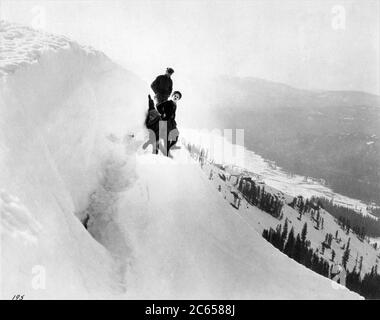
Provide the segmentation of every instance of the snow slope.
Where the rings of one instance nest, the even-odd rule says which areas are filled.
[[[136,93],[143,92],[141,83],[135,76],[120,69],[101,53],[85,48],[62,37],[52,36],[24,27],[1,22],[0,27],[0,54],[2,74],[0,92],[0,155],[1,261],[1,298],[10,298],[15,294],[25,294],[26,298],[59,297],[77,297],[102,296],[119,291],[119,280],[114,274],[115,264],[111,256],[83,227],[75,215],[87,206],[89,193],[97,186],[102,165],[108,156],[104,138],[109,124],[116,133],[126,127],[131,129],[139,123],[144,111]],[[33,283],[39,279],[38,266],[42,266],[46,279],[46,289],[33,289]]]
[[[293,262],[269,244],[225,203],[184,149],[177,151],[172,159],[143,153],[140,146],[144,140],[139,135],[144,117],[147,87],[137,77],[114,64],[105,55],[64,38],[41,33],[28,28],[0,22],[0,66],[2,74],[0,93],[0,164],[1,298],[9,299],[15,294],[25,294],[25,299],[56,298],[298,298],[354,299],[359,297],[344,288],[337,289],[330,281]]]
[[[243,198],[241,207],[237,213],[251,226],[260,234],[266,229],[272,228],[275,230],[280,223],[283,227],[286,218],[288,222],[289,230],[293,227],[296,235],[301,232],[305,222],[308,226],[307,238],[310,242],[310,247],[318,251],[319,256],[324,258],[328,262],[333,265],[341,263],[344,250],[342,245],[347,245],[348,239],[350,239],[350,257],[347,264],[348,270],[352,271],[358,259],[363,255],[362,277],[366,273],[370,272],[373,266],[377,265],[379,258],[379,249],[375,249],[372,245],[376,240],[372,240],[369,244],[367,241],[361,241],[356,234],[351,231],[347,234],[339,225],[336,219],[325,210],[321,209],[321,215],[324,220],[324,225],[323,229],[316,229],[316,223],[310,213],[305,213],[300,221],[298,211],[287,205],[283,207],[283,220],[278,220],[269,214],[250,204]],[[203,166],[203,171],[208,178],[212,170],[212,182],[216,190],[221,185],[221,193],[225,200],[231,203],[233,202],[233,197],[231,190],[237,190],[234,184],[235,180],[227,181],[223,181],[217,173],[226,174],[229,170],[224,171],[213,165],[207,164]],[[291,195],[282,193],[279,190],[265,184],[265,190],[270,193],[279,195],[279,197],[284,199],[286,203],[290,203],[294,199]],[[333,239],[331,248],[327,248],[322,254],[322,243],[325,240],[326,234],[332,234],[334,238],[337,230],[340,241]],[[332,249],[336,254],[334,262],[331,261]]]
[[[297,298],[302,299],[331,298],[355,298],[347,289],[335,290],[330,281],[304,268],[276,250],[242,219],[236,214],[234,209],[222,200],[219,193],[214,189],[197,164],[189,159],[185,150],[176,153],[174,160],[148,155],[138,156],[137,167],[138,181],[125,195],[120,203],[119,212],[120,225],[128,226],[128,243],[131,248],[134,262],[130,276],[131,296],[154,298],[211,298],[228,299]]]

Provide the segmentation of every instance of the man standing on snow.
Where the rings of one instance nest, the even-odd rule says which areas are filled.
[[[155,94],[156,104],[157,105],[168,100],[172,92],[173,84],[171,77],[171,76],[174,72],[175,71],[171,68],[167,68],[165,74],[159,76],[155,79],[151,85],[152,90]]]

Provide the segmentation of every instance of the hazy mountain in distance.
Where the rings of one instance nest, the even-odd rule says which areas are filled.
[[[380,96],[357,91],[313,91],[294,88],[287,85],[254,78],[219,77],[206,82],[200,90],[203,102],[208,104],[204,117],[208,120],[196,122],[211,128],[245,128],[245,146],[266,158],[274,161],[286,170],[302,175],[325,179],[334,191],[369,202],[374,201],[380,203],[380,150],[379,146],[380,128]]]
[[[203,87],[204,93],[213,103],[213,105],[220,105],[221,100],[236,103],[239,108],[273,108],[296,107],[323,107],[346,106],[376,106],[380,107],[380,96],[358,91],[327,91],[317,90],[313,91],[295,88],[285,84],[274,82],[252,77],[242,78],[223,76],[208,81]]]

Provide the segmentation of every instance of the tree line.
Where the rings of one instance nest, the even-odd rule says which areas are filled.
[[[365,216],[359,213],[352,209],[338,205],[333,203],[333,201],[322,197],[312,197],[312,200],[316,202],[324,209],[337,219],[339,224],[345,229],[347,233],[351,230],[353,232],[358,235],[359,239],[364,240],[366,236],[369,237],[380,237],[380,219],[377,220],[369,216]]]
[[[347,288],[358,293],[367,299],[380,299],[380,276],[377,270],[377,265],[372,267],[371,271],[367,273],[361,279],[360,272],[360,268],[359,270],[355,267],[352,271],[347,273],[346,284]]]
[[[293,226],[288,234],[288,219],[286,219],[283,228],[280,223],[275,230],[271,228],[263,230],[262,236],[273,245],[292,259],[312,270],[326,277],[329,277],[330,269],[329,263],[310,247],[310,242],[307,238],[307,223],[305,223],[301,232],[296,235],[295,234]]]
[[[298,211],[299,215],[298,220],[302,220],[302,218],[305,213],[309,213],[311,216],[312,221],[315,223],[314,228],[318,230],[323,229],[324,229],[324,218],[321,216],[320,211],[320,205],[313,200],[305,199],[301,196],[300,196],[293,198],[292,202],[288,204],[291,207],[297,211]]]
[[[256,206],[260,209],[272,215],[272,216],[281,220],[283,216],[282,209],[284,204],[278,196],[265,191],[265,187],[259,185],[250,177],[241,177],[237,182],[237,187],[238,189],[249,204]]]
[[[289,232],[288,219],[286,218],[283,227],[280,223],[275,229],[271,228],[263,230],[262,236],[275,247],[292,259],[312,270],[328,278],[334,278],[333,265],[327,260],[319,256],[319,249],[313,250],[310,246],[310,242],[307,238],[307,225],[306,221],[301,231],[296,237],[293,226]],[[351,290],[358,293],[367,299],[380,299],[380,276],[377,270],[377,265],[373,266],[370,272],[361,277],[363,262],[363,256],[356,258],[355,264],[353,270],[349,271],[347,266],[350,256],[350,238],[344,247],[344,251],[342,257],[341,264],[346,272],[346,287]],[[334,237],[330,234],[326,234],[325,240],[322,244],[322,255],[324,252],[325,248],[331,247],[331,243]],[[336,253],[332,249],[330,261],[335,264]],[[337,240],[337,232],[336,237]]]

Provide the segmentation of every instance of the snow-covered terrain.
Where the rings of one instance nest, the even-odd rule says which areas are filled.
[[[272,162],[267,161],[262,157],[253,151],[243,148],[232,143],[230,137],[223,132],[217,131],[198,130],[188,129],[183,132],[186,137],[187,141],[211,150],[213,155],[209,155],[217,162],[232,165],[240,167],[240,171],[244,170],[258,176],[266,184],[292,196],[296,196],[301,195],[306,198],[313,196],[324,197],[331,200],[336,204],[342,206],[346,206],[364,215],[371,215],[374,219],[378,219],[367,211],[368,204],[358,199],[354,199],[335,192],[316,179],[319,177],[311,178],[289,173],[284,170]],[[226,150],[232,150],[227,153]],[[209,147],[212,143],[212,148]]]
[[[244,298],[355,299],[359,296],[298,264],[274,248],[224,200],[184,149],[175,151],[173,159],[144,153],[140,147],[144,141],[141,134],[148,88],[138,77],[116,65],[103,54],[61,37],[49,35],[24,27],[0,22],[0,69],[2,74],[0,92],[0,210],[1,251],[0,276],[1,299],[9,299],[16,294],[25,294],[25,299],[62,298]]]
[[[103,164],[109,156],[104,132],[131,129],[140,125],[144,112],[138,92],[142,93],[141,100],[145,101],[141,83],[138,78],[118,68],[101,53],[84,48],[64,38],[44,34],[31,29],[1,22],[0,29],[2,84],[0,90],[0,165],[1,195],[0,199],[1,217],[1,289],[3,298],[10,298],[14,294],[25,294],[26,298],[49,297],[53,298],[68,297],[86,298],[90,294],[104,296],[118,289],[118,279],[113,271],[115,264],[109,252],[91,237],[74,214],[86,209],[89,194],[98,186]],[[42,266],[46,276],[46,290],[33,290],[32,279],[38,279],[35,266]]]
[[[308,225],[308,229],[307,238],[310,242],[310,247],[319,251],[319,256],[330,262],[333,266],[341,263],[344,250],[342,245],[347,245],[350,238],[350,246],[351,250],[349,259],[347,265],[348,270],[352,271],[356,263],[358,268],[360,256],[363,256],[363,261],[362,276],[366,273],[370,272],[372,267],[378,264],[380,257],[379,248],[375,249],[372,244],[378,242],[374,238],[369,242],[360,240],[358,236],[351,231],[347,234],[339,225],[337,220],[325,210],[321,210],[322,217],[324,221],[324,229],[316,228],[316,222],[310,214],[305,214],[300,221],[298,211],[285,204],[283,211],[283,219],[281,220],[275,218],[269,214],[251,205],[244,198],[237,214],[240,216],[253,228],[261,235],[263,230],[271,228],[275,229],[279,224],[283,225],[286,218],[290,228],[294,228],[295,234],[300,233],[305,223]],[[221,185],[221,194],[228,203],[233,203],[233,196],[230,191],[237,190],[235,184],[236,178],[230,181],[223,181],[217,173],[229,175],[230,167],[223,170],[212,164],[203,165],[203,170],[207,178],[212,171],[212,182],[216,190]],[[291,195],[284,193],[276,188],[265,185],[265,191],[278,195],[284,199],[286,203],[290,203],[292,199]],[[323,252],[322,247],[326,234],[332,234],[334,237],[331,247],[327,249]],[[335,253],[335,259],[331,262],[332,249]],[[338,232],[338,240],[334,238],[337,230]]]

